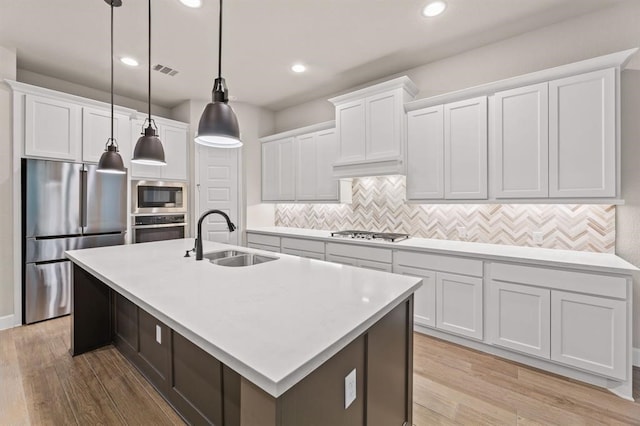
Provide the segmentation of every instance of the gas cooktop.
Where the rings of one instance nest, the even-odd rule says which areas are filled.
[[[365,231],[351,230],[332,232],[330,236],[335,237],[352,239],[373,240],[378,240],[390,242],[396,242],[404,240],[409,238],[409,234],[393,233],[385,233]]]

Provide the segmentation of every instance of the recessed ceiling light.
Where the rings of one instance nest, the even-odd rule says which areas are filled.
[[[137,60],[131,57],[121,57],[120,60],[123,63],[129,66],[133,67],[137,67],[139,64]]]
[[[433,17],[441,14],[445,10],[447,6],[445,2],[440,0],[436,0],[426,5],[422,11],[423,16],[428,17]]]
[[[188,7],[193,8],[200,8],[202,5],[202,0],[179,0],[182,4]]]
[[[291,70],[296,73],[301,73],[305,72],[307,68],[306,67],[305,65],[298,63],[293,65],[292,64]]]

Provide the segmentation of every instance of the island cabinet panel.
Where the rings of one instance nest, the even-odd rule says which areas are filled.
[[[170,368],[170,351],[169,331],[168,327],[142,309],[138,309],[138,324],[139,346],[138,350],[139,360],[137,364],[140,369],[150,382],[160,388],[166,387]]]
[[[345,348],[280,397],[277,402],[280,419],[279,426],[300,425],[326,425],[361,426],[365,424],[364,417],[365,350],[365,337],[361,336],[351,343]],[[354,368],[356,372],[356,399],[345,409],[345,378]]]
[[[115,326],[114,335],[114,340],[118,346],[122,349],[134,354],[138,352],[138,310],[137,306],[127,299],[119,294],[115,292],[114,301]]]

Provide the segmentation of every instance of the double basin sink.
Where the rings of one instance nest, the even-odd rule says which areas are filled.
[[[220,251],[204,254],[203,257],[213,263],[221,266],[236,267],[241,267],[255,265],[279,259],[278,258],[259,254],[244,252],[236,250],[223,250],[225,251]]]

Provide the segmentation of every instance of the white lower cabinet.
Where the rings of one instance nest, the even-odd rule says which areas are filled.
[[[548,289],[490,280],[489,299],[487,304],[488,334],[488,340],[492,344],[536,356],[548,359],[550,358],[550,299],[551,291]]]
[[[281,252],[281,241],[280,237],[269,235],[251,233],[247,232],[247,247],[262,250],[274,252]]]
[[[436,272],[417,268],[399,266],[394,268],[394,273],[422,278],[423,282],[421,287],[414,293],[414,322],[420,325],[430,327],[436,327]]]
[[[437,273],[436,278],[436,328],[480,340],[483,338],[483,279],[479,278],[447,273]]]
[[[392,265],[392,250],[373,247],[357,246],[352,244],[326,243],[326,260],[331,262],[353,266],[387,272],[391,272],[393,268]]]
[[[625,301],[559,291],[551,291],[551,359],[569,365],[614,378],[623,380],[627,378],[627,343],[627,314]]]
[[[281,253],[293,255],[305,258],[321,260],[325,260],[325,243],[321,241],[304,239],[283,237],[281,240]]]

